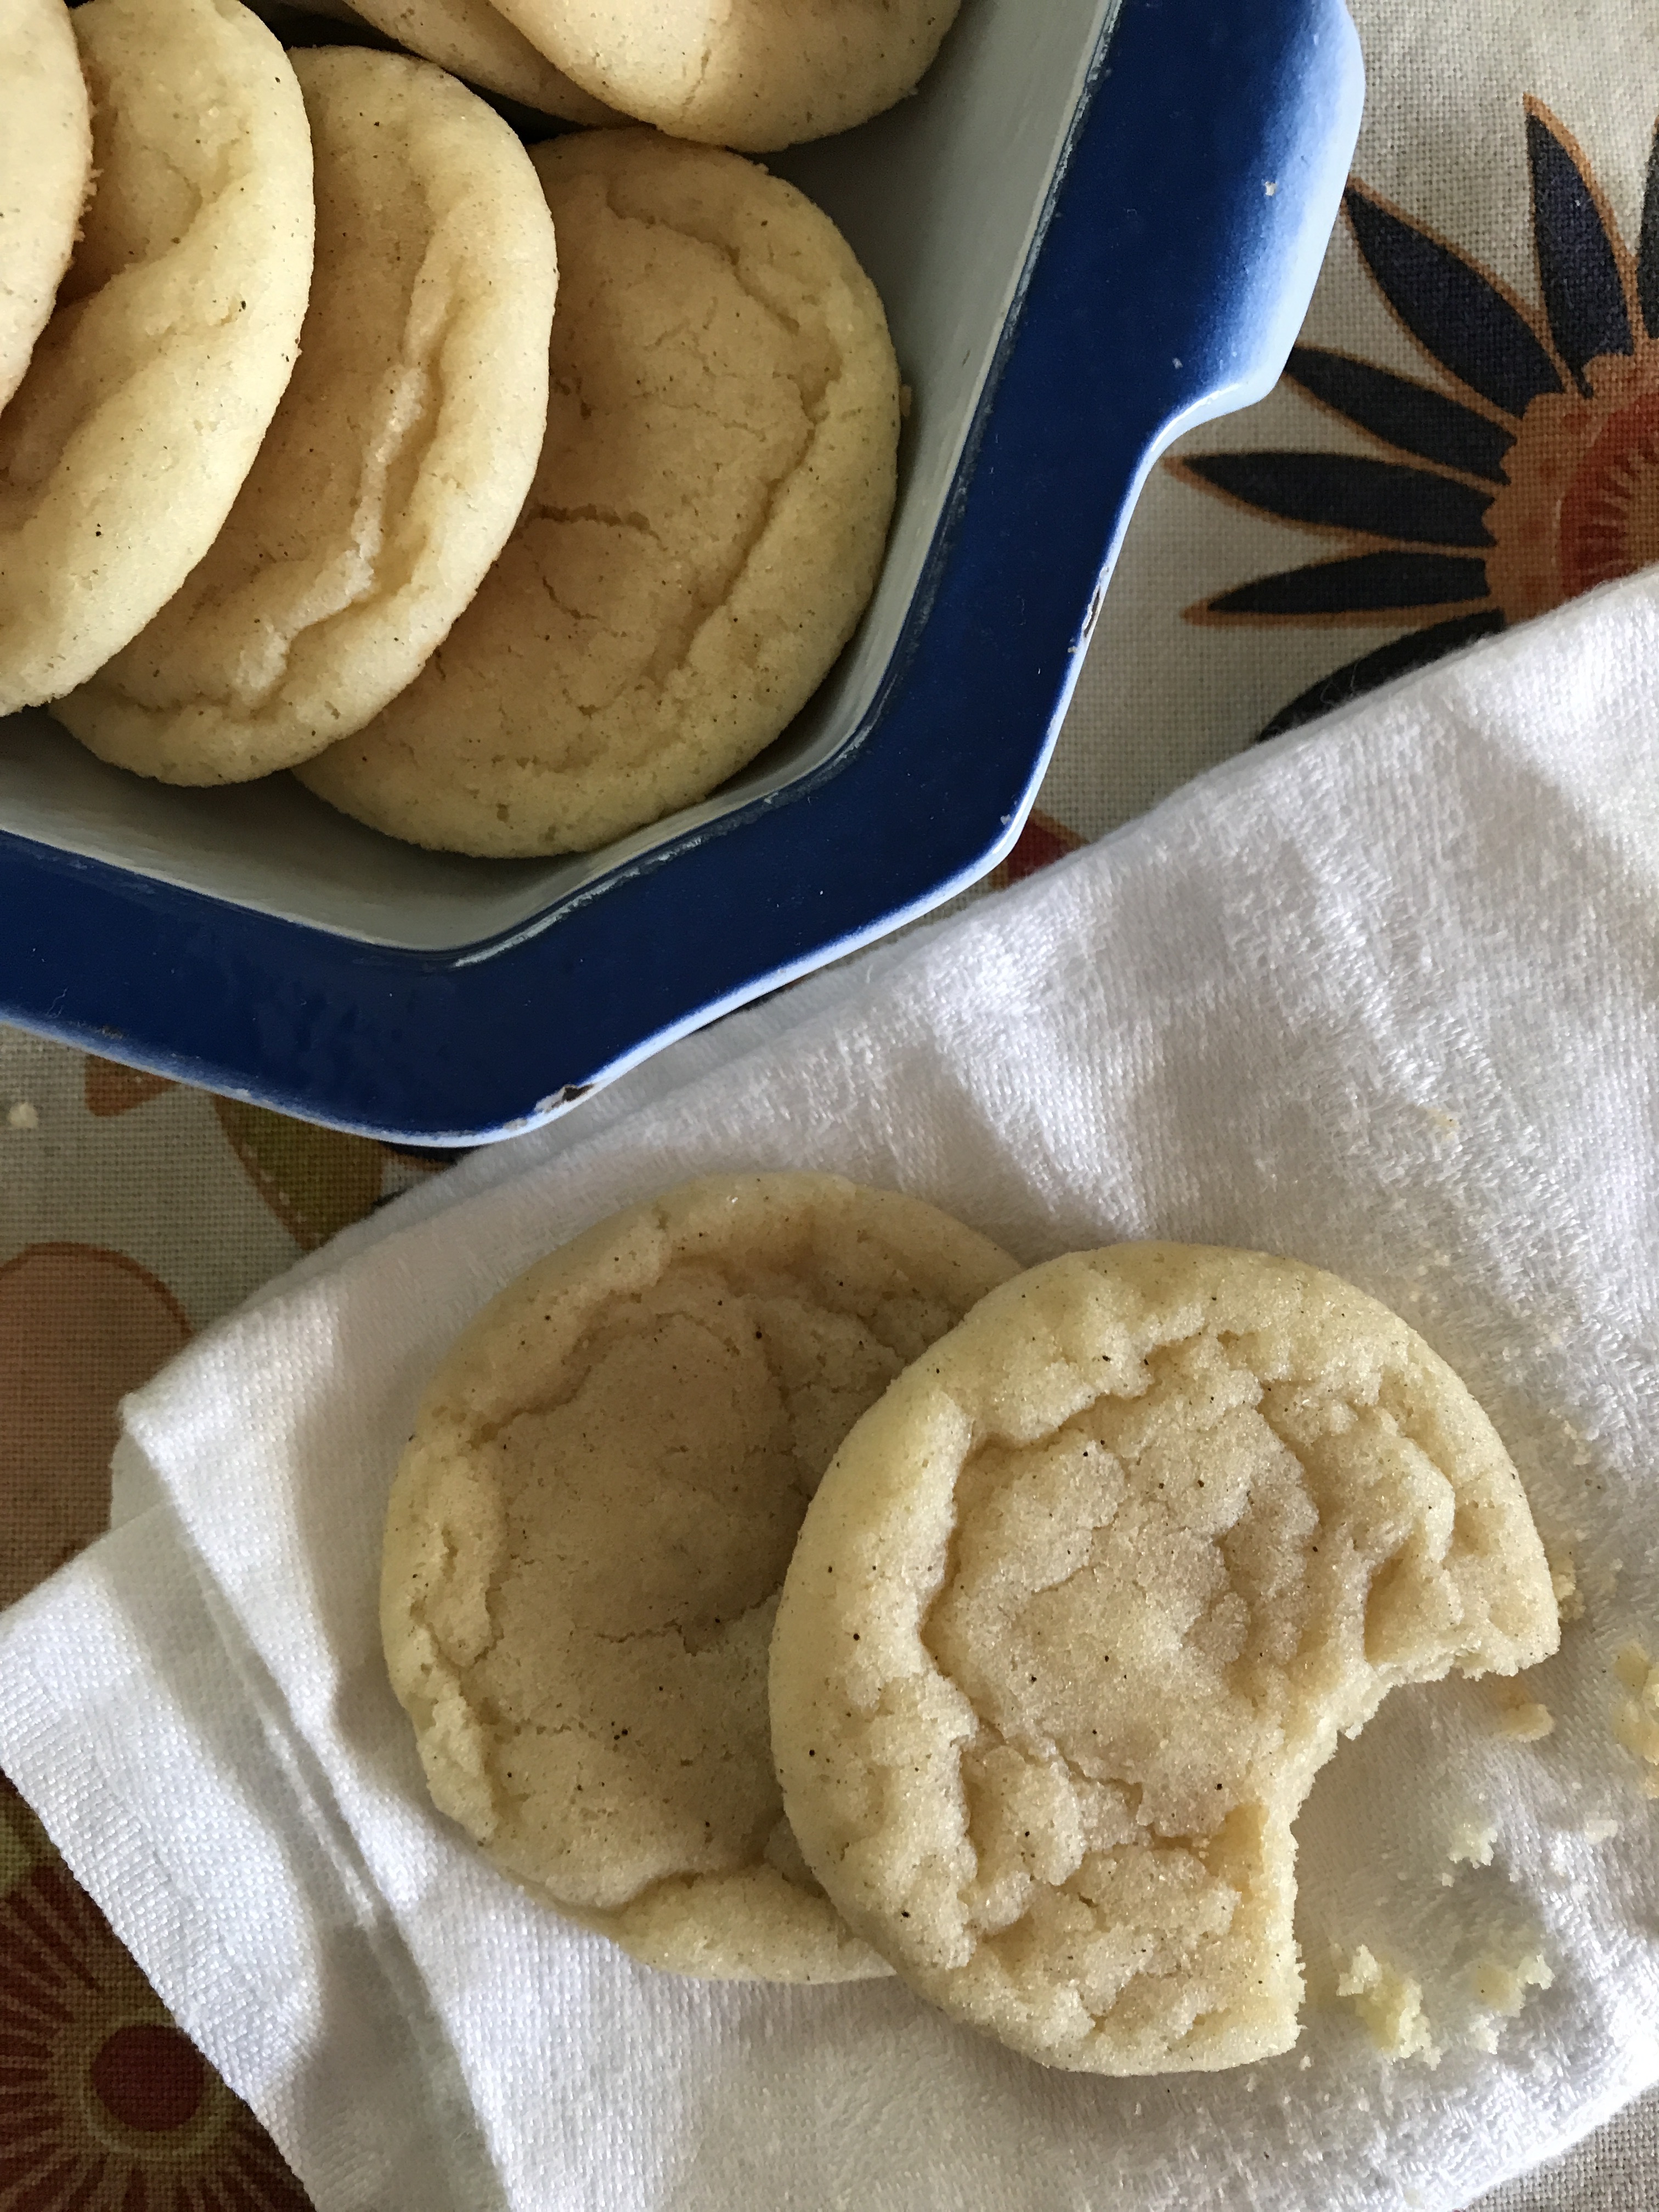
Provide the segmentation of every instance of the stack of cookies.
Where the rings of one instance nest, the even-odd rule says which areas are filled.
[[[1045,2064],[1116,2075],[1224,2068],[1284,2051],[1296,2040],[1304,1984],[1293,1935],[1294,1819],[1318,1770],[1396,1684],[1524,1668],[1556,1648],[1551,1577],[1516,1468],[1464,1384],[1401,1319],[1329,1273],[1261,1253],[1123,1244],[1021,1270],[1008,1255],[929,1205],[815,1174],[705,1179],[600,1223],[504,1290],[457,1343],[430,1385],[391,1493],[381,1585],[383,1644],[435,1801],[515,1882],[650,1966],[707,1977],[821,1984],[896,1972],[927,2001]]]
[[[829,672],[873,592],[895,498],[900,383],[881,302],[836,227],[799,192],[738,155],[847,127],[911,89],[949,27],[956,0],[910,0],[872,12],[853,0],[689,7],[381,0],[358,11],[411,52],[330,46],[289,52],[240,0],[0,0],[0,713],[44,703],[85,746],[119,767],[176,784],[237,782],[290,768],[331,804],[399,838],[466,854],[523,855],[592,849],[705,796],[779,735]],[[574,125],[532,150],[450,69]]]

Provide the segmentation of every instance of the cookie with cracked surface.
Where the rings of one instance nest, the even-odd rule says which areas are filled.
[[[96,185],[56,308],[0,421],[0,713],[54,699],[89,677],[151,619],[210,546],[252,465],[295,363],[311,276],[313,215],[310,135],[296,77],[276,38],[239,0],[88,0],[72,17],[92,104]]]
[[[587,126],[617,122],[617,112],[571,81],[487,0],[352,0],[356,15],[411,52],[486,89],[550,116]]]
[[[315,154],[316,261],[298,364],[252,471],[214,545],[156,618],[90,682],[58,703],[57,715],[91,750],[119,765],[177,784],[243,781],[306,758],[362,726],[411,682],[477,588],[516,520],[533,475],[545,422],[549,341],[557,279],[553,226],[534,169],[515,135],[487,105],[435,66],[400,55],[328,46],[295,53]]]
[[[52,314],[57,289],[69,264],[81,213],[90,185],[92,150],[88,103],[70,13],[63,0],[0,0],[0,407],[21,382],[32,349]]]
[[[925,1203],[816,1174],[705,1178],[600,1223],[517,1279],[472,1323],[433,1380],[392,1487],[385,1538],[381,1629],[393,1687],[413,1719],[432,1796],[504,1869],[533,1892],[653,1965],[707,1977],[829,1982],[886,1972],[845,1929],[801,1862],[783,1820],[768,1738],[764,1670],[775,1595],[811,1491],[848,1425],[902,1369],[1016,1266],[994,1245]]]
[[[1528,1667],[1556,1648],[1558,1626],[1549,1572],[1519,1478],[1486,1416],[1455,1374],[1398,1316],[1322,1270],[1259,1253],[1129,1244],[1049,1262],[1004,1285],[903,1376],[849,1434],[809,1508],[779,1607],[770,1664],[771,1719],[785,1808],[806,1859],[849,1924],[936,2005],[1047,2064],[1109,2074],[1213,2069],[1281,2052],[1296,2040],[1302,1982],[1293,1936],[1294,1818],[1317,1770],[1396,1684]]]
[[[916,88],[957,13],[960,0],[498,0],[503,12],[573,79],[617,109],[675,136],[752,152],[772,150],[849,128],[886,109]]]
[[[501,559],[419,679],[368,726],[297,771],[309,787],[347,813],[415,843],[499,857],[589,850],[704,797],[779,734],[817,686],[851,634],[875,583],[895,494],[899,378],[879,300],[834,225],[795,189],[734,155],[630,130],[571,135],[533,150],[560,240],[561,307],[553,327],[548,431],[529,501]]]

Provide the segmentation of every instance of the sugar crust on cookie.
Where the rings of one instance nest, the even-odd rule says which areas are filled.
[[[1548,1570],[1519,1480],[1490,1423],[1459,1379],[1402,1321],[1344,1282],[1291,1261],[1207,1248],[1137,1245],[1071,1256],[1004,1285],[902,1377],[849,1435],[809,1509],[779,1607],[770,1668],[774,1741],[787,1810],[806,1859],[848,1922],[931,2001],[1045,2063],[1108,2074],[1214,2069],[1282,2051],[1294,2041],[1303,1982],[1292,1932],[1295,1816],[1316,1771],[1396,1683],[1527,1667],[1553,1650],[1559,1633]]]
[[[500,857],[592,849],[705,796],[780,733],[816,689],[854,628],[878,573],[896,487],[898,374],[880,302],[839,232],[802,194],[735,155],[631,130],[570,135],[533,150],[560,238],[561,307],[554,325],[548,434],[524,514],[489,577],[418,680],[362,732],[306,764],[301,780],[342,811],[413,842]]]
[[[569,79],[488,0],[352,0],[356,15],[416,54],[486,89],[550,115],[588,127],[617,121],[617,112]]]
[[[311,276],[313,217],[309,131],[295,75],[271,32],[234,0],[90,0],[72,16],[92,100],[97,184],[58,304],[17,392],[0,416],[0,713],[54,698],[87,678],[151,619],[210,546],[251,466],[294,365]]]
[[[819,1175],[709,1177],[602,1222],[510,1285],[461,1337],[430,1386],[392,1491],[384,1549],[381,1629],[393,1686],[413,1719],[431,1794],[514,1879],[652,1964],[711,1977],[834,1981],[887,1971],[844,1929],[804,1864],[783,1820],[767,1733],[765,1664],[775,1596],[810,1492],[846,1428],[890,1380],[1016,1264],[987,1241],[923,1203]]]
[[[617,109],[675,136],[752,152],[773,150],[847,129],[887,108],[915,88],[957,14],[959,0],[651,0],[651,4],[617,4],[617,0],[498,0],[503,12],[574,80]]]
[[[213,546],[157,617],[88,684],[58,703],[58,719],[100,757],[173,783],[245,781],[306,758],[363,724],[411,681],[474,593],[518,517],[541,448],[557,267],[552,223],[533,167],[516,137],[487,105],[432,64],[363,49],[323,47],[294,54],[316,149],[317,258],[297,367],[248,477]]]
[[[57,288],[68,266],[91,179],[92,146],[88,104],[70,16],[64,0],[0,0],[0,406],[3,406],[22,379],[33,349],[52,313]]]

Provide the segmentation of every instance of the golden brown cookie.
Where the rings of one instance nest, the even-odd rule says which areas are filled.
[[[0,416],[0,713],[52,699],[88,678],[155,616],[210,547],[252,465],[294,366],[311,276],[313,218],[309,130],[295,75],[272,33],[238,0],[90,0],[72,15],[93,106],[96,185],[72,263],[21,385]]]
[[[591,849],[703,797],[775,738],[808,699],[852,633],[877,576],[895,492],[898,376],[880,302],[835,226],[795,189],[734,155],[627,130],[569,135],[533,151],[559,234],[562,304],[554,325],[548,435],[522,517],[495,568],[419,679],[370,725],[299,771],[311,789],[357,818],[419,844],[501,856]]]
[[[675,136],[750,151],[766,151],[845,130],[887,108],[915,89],[955,17],[960,0],[499,0],[503,12],[574,81],[617,109]]]
[[[51,315],[57,288],[69,264],[91,176],[92,149],[88,104],[69,9],[61,0],[0,0],[0,407],[11,396],[24,374],[31,351]]]
[[[1302,1983],[1293,1934],[1294,1819],[1317,1770],[1396,1684],[1526,1668],[1554,1649],[1559,1632],[1549,1572],[1519,1480],[1492,1426],[1456,1375],[1397,1316],[1332,1275],[1281,1258],[1206,1248],[1128,1244],[1052,1261],[1005,1285],[905,1374],[849,1434],[809,1508],[779,1607],[771,1661],[772,1731],[786,1810],[807,1861],[849,1924],[933,2003],[1047,2064],[1111,2074],[1217,2069],[1283,2051],[1296,2039]]]
[[[515,135],[488,106],[439,68],[401,55],[326,46],[293,55],[313,131],[317,209],[316,264],[298,364],[247,480],[214,545],[156,618],[88,684],[58,703],[58,717],[100,757],[166,781],[191,784],[246,780],[307,757],[363,723],[410,683],[475,592],[514,525],[530,485],[545,426],[549,337],[557,280],[553,228],[536,173]]]
[[[617,121],[615,112],[575,84],[540,52],[489,0],[352,0],[357,15],[416,54],[435,63],[477,85],[547,114],[586,126]]]
[[[783,1820],[767,1735],[765,1662],[776,1593],[811,1491],[847,1427],[902,1368],[1015,1267],[1005,1254],[932,1206],[823,1175],[709,1177],[604,1221],[509,1285],[463,1335],[429,1388],[392,1492],[384,1554],[382,1627],[392,1683],[413,1719],[432,1795],[509,1875],[652,1964],[707,1976],[823,1982],[886,1971],[846,1932],[802,1863]]]

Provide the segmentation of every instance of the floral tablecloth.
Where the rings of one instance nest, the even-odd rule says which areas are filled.
[[[1038,810],[986,895],[1130,817],[1190,775],[1252,741],[1659,557],[1659,18],[1612,0],[1539,10],[1494,0],[1431,11],[1416,0],[1356,0],[1371,96],[1348,201],[1302,342],[1279,391],[1261,408],[1191,436],[1158,471],[1144,498]],[[19,1032],[0,1030],[0,1604],[48,1575],[106,1525],[116,1403],[200,1329],[302,1255],[444,1164],[168,1083]],[[306,2199],[264,2133],[182,2037],[13,1790],[0,1782],[0,2212],[301,2212]],[[1485,2212],[1632,2212],[1659,2203],[1659,2098],[1649,2099],[1555,2168],[1487,2199]]]

